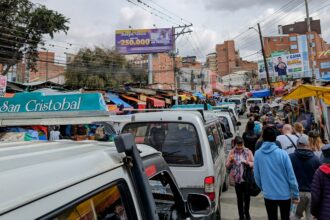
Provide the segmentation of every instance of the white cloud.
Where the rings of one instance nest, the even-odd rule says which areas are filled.
[[[273,15],[281,7],[289,2],[288,0],[173,0],[153,0],[153,1],[179,16],[193,23],[194,25],[193,40],[189,37],[190,41],[193,41],[194,47],[199,47],[203,55],[214,52],[216,44],[221,43],[225,40],[231,39],[244,31],[247,31],[249,26],[255,25],[259,21],[261,21],[261,27],[264,35],[276,34],[278,25],[291,23],[304,16],[304,7],[293,10],[293,2],[289,7],[285,7],[279,12]],[[43,4],[48,7],[61,13],[70,18],[70,28],[68,35],[60,34],[56,35],[55,40],[73,43],[78,47],[81,46],[106,45],[113,46],[114,42],[116,29],[127,29],[130,25],[133,28],[152,28],[154,23],[157,27],[172,27],[174,24],[161,19],[124,0],[99,0],[95,1],[87,0],[31,0]],[[260,45],[257,33],[252,30],[235,39],[235,43],[243,56],[248,55],[259,49]],[[177,42],[177,47],[180,51],[180,55],[196,55],[200,57],[199,53],[192,49],[191,43],[184,37],[180,37]],[[330,23],[326,12],[320,16],[324,39],[330,41]],[[311,7],[311,13],[319,6],[317,1],[310,1]],[[142,0],[151,4],[155,7],[158,7],[149,0]],[[64,51],[60,47],[55,50]],[[176,15],[168,14],[177,19]]]

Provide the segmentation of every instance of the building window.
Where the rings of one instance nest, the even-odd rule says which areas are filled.
[[[330,70],[330,62],[321,62],[320,64],[320,68],[323,69],[328,69],[329,68]]]
[[[315,42],[312,42],[311,45],[313,47],[315,47]]]
[[[299,47],[295,44],[291,44],[293,45],[290,45],[290,49],[293,50],[297,50],[298,48]]]
[[[314,39],[314,35],[312,34],[310,34],[310,39]]]
[[[273,38],[273,41],[276,42],[277,42],[277,38]]]
[[[291,36],[289,39],[290,42],[296,42],[297,41],[297,37],[295,36]]]
[[[283,42],[283,37],[280,37],[280,42]]]
[[[291,27],[290,26],[289,31],[294,31],[294,29],[295,28]]]

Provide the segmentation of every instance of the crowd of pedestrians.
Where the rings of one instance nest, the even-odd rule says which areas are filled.
[[[237,199],[238,211],[240,220],[247,220],[251,219],[250,214],[251,180],[246,175],[246,170],[252,169],[253,180],[252,181],[262,192],[267,213],[269,220],[278,220],[278,209],[280,212],[281,220],[303,219],[310,220],[314,219],[323,220],[330,220],[330,144],[326,144],[321,140],[317,125],[313,125],[307,130],[304,124],[299,122],[289,124],[287,120],[275,123],[273,114],[267,114],[263,116],[256,115],[250,119],[242,136],[235,137],[235,145],[228,155],[226,166],[229,172],[230,182],[235,188]],[[288,120],[292,123],[292,119]],[[263,118],[262,122],[259,120]]]

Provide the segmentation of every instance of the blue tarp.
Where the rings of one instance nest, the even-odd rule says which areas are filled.
[[[262,90],[252,91],[251,94],[252,92],[252,97],[255,98],[261,98],[270,96],[270,90],[268,89],[264,89]]]
[[[321,78],[320,79],[320,80],[325,81],[330,81],[330,76],[325,76]]]
[[[115,104],[118,105],[122,105],[123,103],[124,107],[125,108],[133,108],[133,107],[121,99],[116,95],[115,94],[107,93],[108,98]]]
[[[205,99],[205,97],[201,92],[197,92],[192,95],[201,99]]]

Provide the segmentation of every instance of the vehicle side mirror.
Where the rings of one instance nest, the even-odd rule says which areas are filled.
[[[196,218],[201,218],[210,215],[211,211],[212,211],[211,207],[211,203],[209,198],[205,195],[201,194],[196,194],[192,193],[194,194],[188,194],[187,201],[188,207],[191,217]]]
[[[239,120],[236,124],[236,126],[241,126],[241,122]]]

